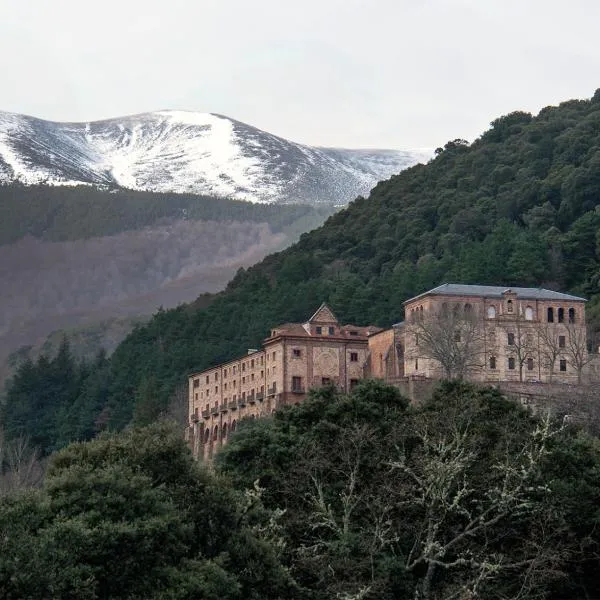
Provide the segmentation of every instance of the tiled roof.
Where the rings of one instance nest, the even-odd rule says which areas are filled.
[[[586,301],[586,299],[572,295],[541,288],[532,288],[500,286],[470,285],[446,283],[414,297],[406,301],[404,304],[408,303],[425,296],[434,295],[444,295],[473,296],[491,298],[501,298],[503,294],[509,290],[517,295],[517,297],[525,299],[538,300],[577,301]]]

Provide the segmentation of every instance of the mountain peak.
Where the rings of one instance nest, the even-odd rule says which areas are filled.
[[[87,184],[163,192],[195,193],[261,202],[346,203],[358,195],[367,193],[374,184],[423,159],[423,155],[415,152],[392,150],[353,150],[311,147],[289,141],[226,116],[210,113],[167,109],[158,111],[83,123],[60,123],[0,111],[0,183],[19,181],[25,184],[47,183],[55,185]]]

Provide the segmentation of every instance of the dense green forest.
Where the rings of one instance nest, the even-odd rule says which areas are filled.
[[[395,388],[367,379],[346,396],[329,387],[313,392],[301,406],[284,408],[269,418],[243,421],[218,455],[214,471],[194,462],[177,428],[163,422],[71,445],[51,456],[43,487],[0,494],[0,599],[93,598],[177,600],[453,600],[580,600],[599,597],[600,542],[598,504],[600,500],[600,443],[574,426],[533,415],[498,392],[455,382],[442,384],[428,401],[412,407]]]
[[[273,231],[277,232],[301,219],[312,219],[319,223],[324,215],[330,215],[334,209],[329,206],[318,207],[290,204],[261,204],[199,195],[146,192],[119,189],[111,191],[86,186],[64,187],[11,185],[0,185],[0,244],[8,244],[28,235],[47,241],[68,241],[116,234],[174,220],[230,221],[268,223]]]
[[[536,117],[519,111],[499,118],[472,145],[460,139],[448,142],[427,165],[418,165],[378,184],[368,198],[360,198],[328,219],[322,227],[302,236],[296,244],[246,270],[240,270],[228,286],[207,306],[184,305],[172,310],[158,312],[148,324],[137,328],[117,349],[110,360],[91,370],[71,395],[54,396],[46,410],[53,433],[45,452],[67,438],[78,439],[99,429],[97,424],[118,429],[130,423],[139,402],[165,408],[178,384],[184,384],[187,372],[226,360],[260,342],[274,323],[304,320],[325,300],[342,321],[386,326],[403,318],[402,303],[409,297],[446,281],[482,284],[544,286],[588,297],[587,318],[596,329],[600,322],[600,91],[591,100],[575,100],[543,109]],[[22,390],[26,378],[17,376],[9,390],[3,416],[8,435],[34,434],[39,424],[35,389]],[[84,426],[70,430],[59,415],[67,413]],[[34,374],[38,365],[27,364]]]

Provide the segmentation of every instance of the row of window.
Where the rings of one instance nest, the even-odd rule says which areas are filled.
[[[576,312],[573,307],[569,308],[566,313],[564,308],[560,307],[556,310],[556,319],[558,323],[565,323],[565,314],[567,315],[568,322],[572,324],[576,323]],[[534,320],[534,308],[528,305],[525,309],[524,314],[525,320],[530,321]],[[547,318],[547,322],[551,323],[555,322],[555,311],[554,307],[548,307],[546,316]],[[496,309],[493,305],[487,307],[487,317],[491,319],[496,318]],[[507,313],[513,313],[513,305],[512,300],[507,300]]]
[[[315,330],[317,335],[323,335],[323,330],[325,329],[321,326],[316,326]],[[333,336],[335,333],[335,329],[332,325],[327,328],[328,334],[329,336]]]
[[[490,356],[488,364],[490,370],[497,370],[497,360],[495,356]],[[512,357],[508,357],[507,362],[507,366],[509,370],[515,370],[516,366],[516,358]],[[563,372],[567,371],[567,359],[559,359],[559,371]],[[527,358],[525,363],[527,370],[532,371],[535,365],[533,358]],[[419,370],[419,364],[418,359],[415,359],[415,370]]]
[[[240,372],[245,372],[247,367],[250,370],[260,365],[260,366],[264,365],[264,356],[261,355],[258,359],[250,359],[242,362]],[[271,353],[266,353],[266,359],[268,362],[270,357],[274,362],[276,359],[276,350]],[[230,367],[230,374],[233,376],[238,374],[238,369],[237,365]],[[196,388],[200,386],[200,378],[193,379],[193,387]],[[223,379],[227,378],[229,372],[226,366],[223,370]],[[214,373],[214,381],[219,381],[219,373],[218,371]],[[210,384],[210,375],[206,375],[206,384]]]
[[[292,354],[293,358],[301,358],[302,356],[302,350],[297,348],[292,349]],[[358,352],[350,352],[349,354],[349,358],[350,362],[358,362]]]
[[[293,376],[291,388],[292,392],[304,392],[303,379],[301,376]],[[321,377],[321,386],[327,386],[332,383],[331,378],[327,377]],[[349,386],[350,390],[354,389],[360,380],[356,379],[349,379]]]

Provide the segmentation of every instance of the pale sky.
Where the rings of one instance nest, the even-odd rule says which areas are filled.
[[[536,112],[544,106],[573,98],[589,98],[600,85],[600,2],[593,0],[144,0],[0,0],[0,109],[53,120],[82,121],[163,109],[181,109],[224,114],[297,142],[323,146],[401,148],[435,148],[458,136],[472,141],[499,115],[520,109]]]

